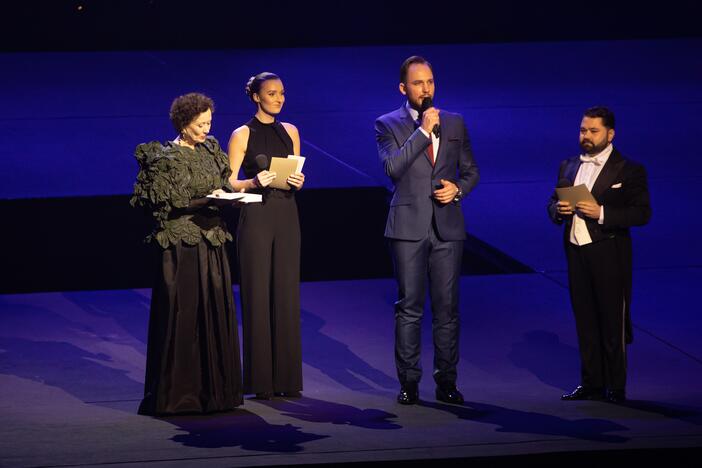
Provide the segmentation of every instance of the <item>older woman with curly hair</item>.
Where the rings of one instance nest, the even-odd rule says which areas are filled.
[[[214,105],[211,99],[197,92],[175,98],[170,109],[170,118],[178,134],[177,138],[164,144],[154,142],[138,145],[135,155],[140,167],[130,204],[147,209],[155,219],[156,227],[148,238],[158,245],[160,256],[157,279],[152,291],[144,398],[139,408],[139,414],[158,415],[189,413],[203,413],[231,410],[242,403],[242,392],[237,323],[225,242],[233,239],[220,216],[219,207],[207,195],[231,188],[228,158],[214,137],[209,136]]]

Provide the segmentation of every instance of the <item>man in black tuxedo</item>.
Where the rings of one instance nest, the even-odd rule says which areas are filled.
[[[651,214],[646,172],[643,166],[625,158],[611,145],[615,132],[615,115],[606,107],[594,107],[585,111],[580,128],[580,145],[585,154],[561,162],[558,186],[586,184],[597,202],[579,202],[573,208],[568,201],[559,201],[554,192],[547,209],[551,218],[557,224],[565,223],[564,242],[568,268],[570,295],[576,323],[581,361],[581,383],[572,392],[562,396],[562,400],[606,399],[612,403],[624,402],[627,366],[626,345],[632,342],[630,311],[632,279],[632,247],[629,227],[647,224]]]
[[[478,182],[479,172],[473,160],[469,139],[462,116],[440,110],[432,106],[435,88],[432,67],[423,57],[411,56],[401,65],[399,90],[408,99],[399,109],[379,117],[375,124],[378,153],[386,174],[392,181],[394,189],[385,231],[385,235],[390,241],[398,284],[398,299],[395,305],[395,360],[401,388],[397,401],[402,404],[415,404],[418,400],[418,386],[422,373],[420,362],[420,331],[425,299],[427,276],[433,316],[432,325],[434,344],[434,375],[437,400],[462,405],[463,397],[456,387],[456,368],[459,358],[458,341],[459,327],[458,304],[459,283],[465,228],[460,202]]]

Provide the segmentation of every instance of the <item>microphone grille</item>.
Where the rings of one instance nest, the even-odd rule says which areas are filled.
[[[267,155],[265,154],[259,154],[255,157],[255,161],[257,166],[260,170],[266,170],[269,166],[269,159]]]
[[[425,98],[424,98],[421,104],[421,108],[422,112],[432,107],[433,107],[433,101],[431,97],[427,97]]]

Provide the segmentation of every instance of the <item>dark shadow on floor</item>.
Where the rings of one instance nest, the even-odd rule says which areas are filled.
[[[629,430],[625,426],[603,419],[587,419],[569,420],[547,414],[515,410],[483,403],[467,402],[465,406],[450,405],[436,402],[423,402],[419,404],[425,407],[447,412],[453,414],[458,418],[498,426],[494,431],[501,432],[565,437],[592,441],[614,443],[622,443],[627,442],[629,438],[618,435],[607,434],[608,432]]]
[[[150,299],[132,290],[126,290],[106,291],[97,291],[66,292],[62,294],[77,306],[89,313],[100,317],[109,318],[116,322],[133,337],[146,345],[147,339],[148,323],[150,304]],[[110,341],[110,336],[99,336],[106,341]],[[145,346],[141,352],[147,351]]]
[[[397,418],[397,415],[378,409],[361,409],[348,405],[311,398],[302,396],[302,398],[287,399],[277,398],[268,401],[262,400],[256,401],[278,411],[284,416],[295,418],[303,421],[319,423],[329,423],[337,425],[345,425],[371,429],[383,430],[400,429],[400,425],[390,419]]]
[[[0,311],[2,315],[2,333],[7,336],[0,338],[0,346],[5,352],[0,353],[0,373],[11,375],[59,388],[85,402],[113,400],[140,399],[143,394],[143,383],[132,379],[126,370],[114,368],[114,357],[104,353],[95,353],[83,348],[89,345],[99,345],[101,341],[118,342],[123,338],[115,334],[123,330],[106,330],[99,328],[104,325],[103,317],[93,323],[88,316],[78,321],[59,314],[46,307],[15,303],[0,296]],[[94,317],[92,307],[87,308],[78,300],[74,303]],[[38,339],[28,339],[32,335],[36,335]],[[113,296],[117,301],[120,296]]]
[[[123,370],[114,369],[100,363],[108,363],[112,359],[108,355],[91,353],[65,342],[52,342],[34,341],[16,338],[0,338],[0,349],[4,350],[0,355],[0,374],[12,375],[46,385],[59,388],[85,402],[131,398],[139,398],[143,393],[143,384],[130,379]]]
[[[661,417],[683,421],[698,426],[702,426],[702,408],[669,403],[640,400],[628,400],[623,403],[616,406],[616,417],[619,419],[650,419],[656,417]],[[612,412],[611,405],[607,405],[605,408],[597,407],[587,408],[587,414],[598,417],[605,411]],[[631,410],[637,411],[634,414]]]
[[[354,375],[355,374],[364,377],[382,388],[393,389],[397,386],[395,380],[367,363],[352,351],[348,345],[320,332],[325,323],[320,317],[302,309],[301,314],[301,329],[303,349],[303,359],[305,363],[319,370],[338,383],[351,390],[358,391],[374,392],[378,390]]]
[[[159,419],[178,427],[184,433],[173,436],[171,440],[189,447],[210,448],[233,447],[240,447],[246,450],[266,452],[299,452],[304,450],[303,443],[330,437],[326,435],[321,435],[303,432],[301,428],[288,424],[282,425],[270,424],[261,417],[244,409],[238,409],[233,412],[215,415],[193,416],[177,416]]]
[[[557,334],[542,330],[534,330],[523,334],[523,340],[513,344],[508,356],[515,366],[527,370],[547,385],[565,390],[571,390],[577,386],[580,380],[579,371],[580,362],[578,349],[569,345],[561,343]]]

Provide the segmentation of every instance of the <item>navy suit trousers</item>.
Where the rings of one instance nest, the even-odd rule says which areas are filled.
[[[453,385],[456,381],[456,368],[459,357],[458,343],[459,335],[459,312],[458,308],[459,282],[463,248],[463,241],[443,241],[438,238],[433,222],[426,237],[417,241],[390,239],[396,276],[399,290],[398,300],[395,304],[395,357],[399,381],[402,385],[418,383],[422,374],[420,358],[421,342],[421,324],[426,296],[426,286],[428,281],[432,313],[432,328],[434,347],[434,379],[438,385]]]

